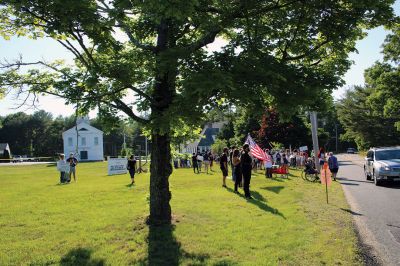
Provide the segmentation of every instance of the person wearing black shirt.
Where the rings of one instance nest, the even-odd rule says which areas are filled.
[[[236,179],[234,168],[233,161],[233,155],[235,148],[236,150],[235,146],[233,146],[230,151],[229,154],[229,161],[231,166],[232,172],[232,181],[235,181]]]
[[[245,197],[249,199],[252,199],[249,188],[250,184],[251,176],[252,164],[252,160],[249,154],[250,151],[248,143],[243,146],[243,152],[240,159],[241,163],[241,167],[243,179],[244,181],[243,188],[245,193]]]
[[[128,160],[127,168],[129,172],[131,179],[131,184],[132,186],[135,182],[134,183],[134,178],[136,170],[136,160],[135,160],[133,155],[132,154]]]
[[[192,158],[192,165],[194,173],[196,173],[196,169],[197,169],[197,173],[199,173],[199,169],[197,160],[197,156],[194,152]]]
[[[238,188],[240,185],[242,181],[241,165],[240,158],[240,153],[238,149],[235,149],[232,158],[232,162],[234,167],[235,177],[236,178],[235,181],[234,189],[235,193],[238,193]]]
[[[226,187],[226,178],[228,175],[228,148],[224,148],[223,151],[223,153],[220,158],[220,168],[222,172],[223,178],[223,187]]]

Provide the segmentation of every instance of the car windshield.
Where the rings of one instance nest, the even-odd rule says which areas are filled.
[[[400,159],[400,149],[398,150],[389,150],[377,151],[375,155],[377,161],[378,160],[385,160],[396,159]]]

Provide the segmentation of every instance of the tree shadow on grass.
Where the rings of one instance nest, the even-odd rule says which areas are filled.
[[[147,258],[137,262],[135,264],[143,265],[156,266],[160,265],[171,266],[175,266],[179,265],[183,262],[187,263],[190,265],[205,265],[210,256],[207,254],[200,253],[198,254],[186,252],[181,246],[173,234],[174,228],[175,230],[175,225],[163,225],[157,226],[149,225],[149,231],[147,239],[148,251]]]
[[[89,249],[85,248],[76,248],[71,250],[65,255],[61,258],[60,263],[61,266],[73,266],[77,265],[94,266],[101,266],[105,265],[105,261],[102,259],[97,259],[91,258],[92,253],[93,251]]]
[[[270,186],[266,187],[262,187],[261,189],[263,189],[273,192],[277,194],[279,194],[281,190],[285,188],[284,186]]]
[[[245,199],[250,203],[257,206],[259,208],[264,211],[269,212],[275,215],[281,216],[284,220],[285,219],[287,218],[280,212],[276,209],[269,206],[265,203],[266,200],[259,192],[255,191],[251,191],[251,197],[252,195],[253,199],[247,199],[244,195],[237,193],[235,193],[236,195]],[[234,190],[228,187],[226,189],[230,192],[234,193]]]

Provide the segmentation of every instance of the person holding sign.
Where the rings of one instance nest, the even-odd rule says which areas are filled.
[[[57,161],[57,169],[60,173],[60,184],[69,183],[70,181],[69,177],[68,179],[69,166],[65,160],[65,156],[64,154],[60,154],[59,157],[59,161]]]

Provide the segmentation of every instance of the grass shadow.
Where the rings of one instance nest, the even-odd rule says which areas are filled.
[[[265,199],[260,193],[256,191],[252,191],[250,192],[253,199],[248,199],[243,195],[238,193],[234,193],[234,190],[228,187],[226,189],[230,192],[231,192],[247,200],[247,202],[248,202],[256,206],[262,210],[266,212],[269,212],[275,215],[277,215],[283,218],[283,219],[287,219],[286,218],[278,209],[273,208],[269,206],[264,202],[266,201]]]
[[[360,183],[373,183],[372,181],[356,180],[350,179],[343,177],[337,177],[336,179],[340,181],[350,181]]]
[[[58,164],[54,162],[55,163],[49,163],[45,166],[48,167],[54,167]]]
[[[149,231],[147,239],[148,251],[147,258],[135,263],[136,264],[143,265],[156,266],[160,265],[171,266],[176,266],[181,264],[184,262],[190,265],[205,265],[210,256],[207,254],[200,253],[198,254],[186,252],[181,246],[180,242],[178,242],[173,233],[176,225],[163,225],[157,226],[149,225]]]
[[[340,182],[341,185],[358,186],[360,185],[358,184],[346,182]]]
[[[273,192],[277,194],[279,194],[281,190],[285,188],[286,187],[280,186],[270,186],[268,187],[262,187],[261,189],[267,190]]]
[[[65,255],[61,258],[60,263],[61,266],[73,266],[77,265],[94,266],[100,266],[105,265],[105,261],[102,259],[95,259],[91,258],[92,252],[94,252],[90,249],[84,248],[76,248],[71,250]]]
[[[355,212],[349,209],[341,208],[340,209],[351,214],[355,216],[364,216],[362,214]]]

